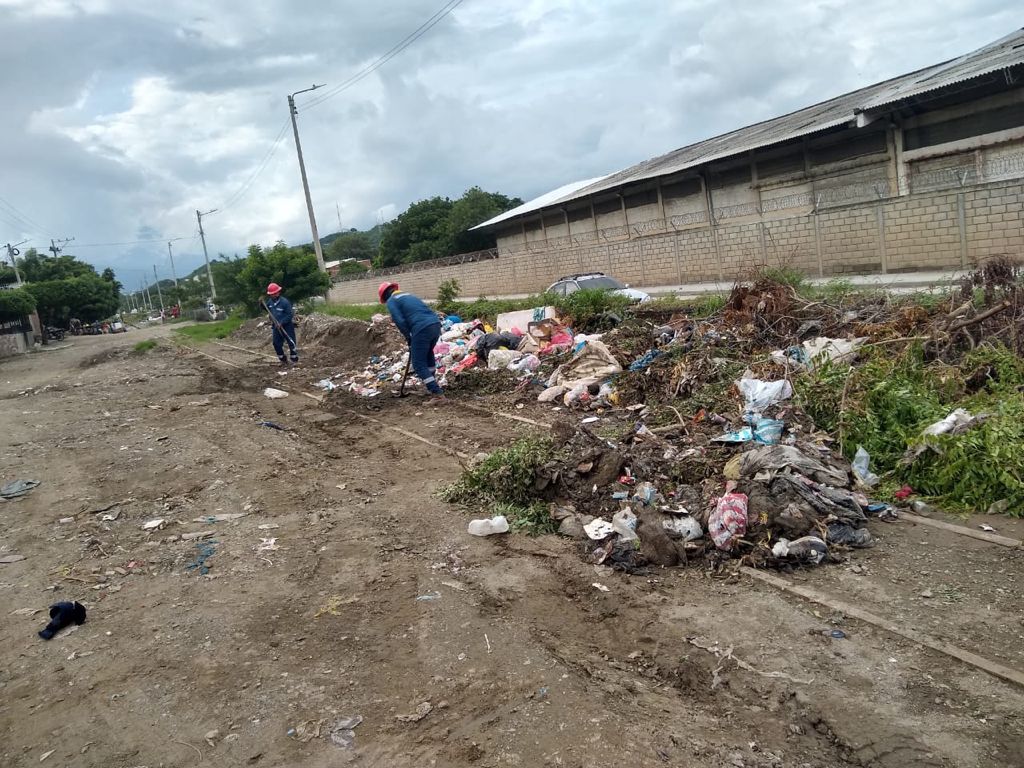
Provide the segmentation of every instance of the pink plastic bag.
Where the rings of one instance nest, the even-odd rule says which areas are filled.
[[[711,514],[708,521],[708,533],[718,549],[729,551],[737,540],[741,538],[746,532],[748,521],[748,498],[746,494],[729,492],[719,498],[715,509]]]

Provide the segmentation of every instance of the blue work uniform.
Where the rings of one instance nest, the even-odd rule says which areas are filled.
[[[442,390],[435,378],[436,366],[434,349],[441,335],[441,324],[437,313],[418,297],[395,290],[387,300],[386,306],[394,322],[409,344],[411,364],[416,374],[424,383],[431,393],[440,394]]]
[[[298,354],[294,321],[294,310],[290,301],[282,296],[275,298],[269,298],[266,303],[267,308],[277,323],[273,324],[272,339],[274,350],[282,363],[287,362],[284,351],[284,345],[287,341],[292,364],[298,362]],[[278,323],[285,333],[278,328]]]

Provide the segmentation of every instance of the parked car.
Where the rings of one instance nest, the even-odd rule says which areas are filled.
[[[645,302],[651,299],[650,295],[642,291],[631,288],[628,284],[624,284],[612,277],[607,276],[600,272],[579,274],[562,277],[548,288],[548,292],[560,295],[567,295],[580,290],[606,290],[618,295],[626,296],[637,303]]]

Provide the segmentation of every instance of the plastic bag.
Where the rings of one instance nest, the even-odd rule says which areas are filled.
[[[748,521],[748,498],[746,494],[730,492],[723,495],[718,501],[715,509],[711,514],[708,521],[708,532],[717,548],[728,552],[737,540],[741,538],[746,532]]]
[[[662,524],[664,529],[667,531],[670,537],[683,539],[685,541],[692,541],[703,537],[703,530],[699,522],[693,517],[689,515],[684,515],[679,517],[664,520]]]
[[[862,485],[868,488],[873,487],[878,484],[880,479],[878,475],[870,471],[869,467],[870,457],[868,453],[862,446],[858,446],[852,465],[853,472]]]
[[[792,385],[786,380],[781,380],[769,382],[751,378],[745,378],[736,382],[736,386],[745,399],[747,411],[758,413],[772,405],[791,397],[793,393]]]

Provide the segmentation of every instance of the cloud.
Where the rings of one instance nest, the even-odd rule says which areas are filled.
[[[861,0],[753,4],[736,0],[465,0],[450,16],[379,70],[322,104],[317,93],[298,96],[299,125],[321,232],[336,229],[338,206],[345,226],[366,227],[431,194],[456,196],[473,184],[526,199],[572,180],[612,172],[656,154],[971,50],[1019,27],[1017,4],[1001,0],[953,0],[940,6]],[[342,13],[310,0],[139,3],[128,0],[0,0],[5,45],[0,50],[0,95],[6,115],[0,126],[0,168],[4,168],[4,196],[36,224],[0,217],[0,240],[26,234],[44,248],[49,237],[74,236],[79,244],[157,240],[132,246],[81,249],[77,253],[136,281],[155,264],[169,275],[164,239],[175,237],[175,262],[180,274],[201,263],[194,210],[222,209],[204,221],[211,252],[242,253],[250,242],[308,241],[309,233],[285,101],[286,94],[318,82],[337,87],[416,28],[442,5],[442,0],[351,4]]]

